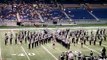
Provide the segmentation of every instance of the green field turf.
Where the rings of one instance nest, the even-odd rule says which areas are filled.
[[[9,43],[6,47],[4,44],[4,36],[5,32],[10,32],[14,33],[20,31],[18,30],[0,30],[0,60],[58,60],[59,57],[62,52],[69,51],[67,49],[60,44],[58,43],[56,43],[55,49],[53,49],[52,44],[52,42],[48,43],[44,45],[39,46],[33,49],[30,49],[29,51],[27,44],[23,43],[22,45],[20,44],[15,45],[14,42],[11,46]],[[83,53],[81,54],[89,55],[91,49],[93,51],[95,56],[99,56],[97,55],[102,51],[100,50],[104,47],[106,47],[107,50],[107,41],[104,41],[101,47],[100,45],[99,47],[98,43],[96,46],[92,45],[90,46],[87,41],[87,45],[85,45],[82,49],[80,44],[77,44],[75,47],[72,43],[70,49],[70,50],[74,52],[75,54],[75,51],[80,51]],[[83,28],[89,30],[89,31],[92,30],[96,30],[93,28],[94,29],[87,28]],[[31,31],[39,31],[39,29],[36,30],[35,28],[34,30]],[[53,28],[52,30],[54,30]]]
[[[0,26],[1,29],[6,29],[4,28],[8,29],[6,28],[10,29],[11,27],[11,29],[16,28],[46,28],[46,27],[50,28],[63,27],[86,27],[95,26],[93,27],[100,26],[105,26],[106,28],[107,24],[76,24],[74,25],[61,25],[63,26],[59,25],[49,25],[45,27],[42,26],[42,25],[38,27],[34,26]]]

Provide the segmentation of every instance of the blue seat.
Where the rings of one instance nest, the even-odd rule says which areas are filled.
[[[107,19],[107,8],[95,8],[97,9],[92,9],[93,12],[92,12],[97,18],[102,19]]]
[[[89,12],[85,9],[66,9],[65,11],[69,16],[70,18],[75,19],[94,19],[94,17],[88,13]]]
[[[43,16],[44,18],[49,17],[47,18],[51,17],[49,18],[55,18],[56,17],[60,19],[66,20],[67,18],[65,14],[64,16],[64,14],[61,10],[57,9],[52,9],[54,10],[51,10],[47,13],[49,13],[49,16]]]

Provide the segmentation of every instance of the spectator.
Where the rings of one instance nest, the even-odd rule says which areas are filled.
[[[68,55],[68,60],[74,60],[74,55],[71,50]]]

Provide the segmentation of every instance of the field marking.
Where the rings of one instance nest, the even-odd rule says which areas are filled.
[[[15,54],[10,54],[13,55],[17,55]]]
[[[94,49],[87,47],[89,46],[84,45],[83,46],[89,50],[91,50],[96,53],[99,54],[101,54],[99,52]]]
[[[2,56],[1,52],[2,50],[1,49],[1,45],[2,45],[0,40],[0,60],[2,60]],[[1,36],[0,35],[0,37],[1,37]]]
[[[107,47],[106,45],[102,44],[103,47]]]
[[[58,60],[49,50],[42,45],[43,49],[47,52],[56,60]]]
[[[62,51],[55,46],[55,49],[53,50],[58,50],[56,51],[60,52]],[[52,45],[45,45],[51,49],[53,49]]]
[[[84,47],[88,49],[93,51],[94,52],[98,54],[101,54],[99,52],[95,50],[84,45]]]
[[[1,44],[0,44],[0,60],[2,60],[2,56],[1,56]],[[0,42],[1,43],[1,42]]]
[[[86,28],[90,29],[90,28],[94,29],[103,28],[107,28],[106,26],[96,26],[92,27],[94,26],[91,26],[87,27],[74,27],[76,28],[72,27],[63,27],[57,28],[59,27],[55,28],[38,28],[39,29],[67,29],[65,28],[74,29],[80,29],[85,28],[86,30]],[[6,28],[0,29],[1,30],[31,30],[38,29],[34,27],[28,27],[30,28],[25,27],[27,28]]]
[[[103,48],[104,47],[107,47],[107,46],[102,43]],[[98,41],[97,44],[99,44]]]
[[[28,59],[29,60],[30,60],[30,58],[24,48],[21,46],[21,47]]]
[[[96,53],[99,54],[101,54],[99,52],[94,49],[87,47],[89,46],[84,45],[83,46],[89,50],[91,50]]]
[[[29,60],[30,60],[30,58],[27,53],[23,47],[22,45],[21,47],[22,51],[24,52],[28,59]],[[15,36],[15,32],[14,34],[13,29],[11,29],[12,34]]]
[[[26,56],[22,53],[20,54],[17,55],[19,56]]]
[[[95,52],[99,54],[99,52],[86,46],[85,45],[86,48]],[[43,27],[42,29],[44,29]],[[20,28],[19,30],[21,30]],[[89,28],[89,27],[88,26],[88,28]],[[98,27],[97,26],[97,28],[98,28]],[[51,27],[51,29],[52,29],[52,28]],[[56,28],[55,27],[55,29],[56,29]],[[103,46],[104,46],[104,45],[103,44]]]
[[[84,46],[84,47],[95,52],[95,53],[100,54],[99,52],[93,49],[88,47],[85,45]],[[71,30],[70,29],[70,31],[71,31]],[[70,32],[69,31],[69,33],[70,33]],[[80,42],[79,43],[80,45]]]

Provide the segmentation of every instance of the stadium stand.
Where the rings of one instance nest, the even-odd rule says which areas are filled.
[[[32,24],[38,23],[42,23],[40,22],[45,23],[50,22],[51,25],[54,20],[58,22],[64,22],[62,23],[66,22],[69,23],[69,21],[74,22],[74,23],[77,22],[80,24],[87,24],[87,21],[89,24],[89,22],[94,24],[94,22],[100,24],[97,21],[101,21],[100,23],[105,23],[105,22],[107,18],[107,5],[105,4],[91,4],[87,3],[81,4],[66,4],[58,3],[54,4],[56,3],[49,4],[43,3],[43,4],[39,2],[38,4],[38,2],[35,4],[29,4],[25,3],[15,4],[17,3],[9,4],[0,4],[0,19],[3,20],[10,20],[11,23],[11,20],[16,22],[17,20],[17,15],[15,14],[19,13],[19,17],[20,17],[22,23],[29,22],[27,23],[32,22],[34,23]],[[103,19],[105,21],[102,21]],[[80,22],[82,21],[83,23]]]
[[[0,32],[0,37],[1,35],[0,42],[0,60],[107,60],[107,50],[106,52],[107,46],[107,21],[107,0],[0,0],[0,26],[4,28],[2,29],[1,27]],[[25,26],[21,28],[20,26]],[[72,24],[73,26],[73,27],[71,26]],[[98,26],[96,25],[99,24]],[[15,27],[18,26],[20,27]],[[31,27],[34,26],[36,27]],[[76,24],[76,28],[75,26]]]
[[[33,19],[38,20],[39,19],[37,14],[36,13],[34,9],[35,8],[31,6],[33,5],[26,4],[22,5],[24,4],[16,4],[12,5],[4,4],[6,5],[2,5],[1,8],[1,15],[3,19],[12,20],[16,20],[17,19],[16,15],[17,11],[20,15],[20,18],[23,20],[32,20]]]
[[[107,19],[107,8],[95,8],[97,9],[92,9],[92,13],[97,17],[100,19]]]
[[[91,16],[86,9],[66,9],[65,12],[73,19],[90,19],[90,20],[95,18]]]
[[[57,18],[60,19],[61,21],[61,19],[66,20],[67,18],[61,10],[57,9],[52,9],[54,10],[51,10],[47,12],[50,16],[53,21],[56,17]],[[49,17],[48,16],[44,16],[44,18],[45,20],[45,17]]]

